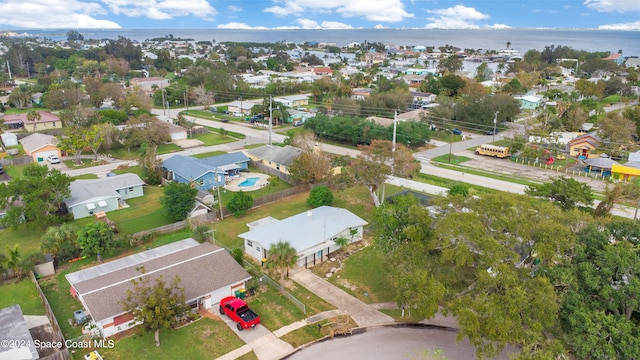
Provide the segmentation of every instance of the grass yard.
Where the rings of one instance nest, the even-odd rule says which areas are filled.
[[[306,318],[309,314],[305,315],[302,310],[295,305],[286,297],[274,288],[263,283],[256,291],[255,295],[247,299],[248,304],[260,317],[260,323],[272,332],[284,326]]]
[[[135,160],[138,158],[138,154],[139,148],[128,148],[120,147],[122,148],[112,149],[108,153],[111,157],[116,159],[131,160]],[[159,155],[180,151],[183,149],[176,144],[170,143],[162,144],[157,146],[157,154]]]
[[[455,165],[457,165],[466,161],[470,160],[470,158],[463,156],[458,156],[454,154],[445,154],[436,157],[432,159],[433,161],[450,164]]]
[[[7,283],[0,285],[0,293],[4,294],[0,298],[0,308],[4,308],[15,304],[19,304],[24,315],[46,315],[45,309],[38,294],[35,286],[28,277],[19,282]]]
[[[295,348],[331,335],[330,324],[345,321],[345,317],[335,317],[312,324],[308,325],[284,335],[281,339],[289,343]],[[358,326],[353,320],[349,318],[349,327],[354,328]]]
[[[367,304],[386,302],[394,302],[396,294],[392,281],[386,269],[384,255],[376,251],[373,246],[367,246],[355,254],[350,256],[344,263],[343,270],[338,273],[341,277],[333,276],[328,280]],[[326,273],[321,267],[314,267],[312,270],[321,277]]]
[[[227,153],[223,151],[212,151],[214,152],[210,152],[197,154],[192,155],[192,157],[201,159],[204,158],[222,155]]]
[[[148,359],[153,360],[160,359],[169,360],[174,359],[178,360],[187,359],[214,359],[244,345],[243,341],[223,322],[206,318],[202,318],[193,323],[178,329],[161,329],[160,334],[160,347],[155,346],[153,332],[140,332],[117,341],[112,349],[99,349],[100,354],[106,359],[114,360],[123,359]]]
[[[258,190],[252,191],[247,191],[244,193],[250,194],[254,200],[255,199],[263,196],[292,188],[292,186],[279,178],[274,176],[270,176],[268,180],[270,183],[266,186],[262,187]],[[233,197],[236,192],[227,190],[222,187],[221,192],[222,203],[225,207]],[[249,171],[258,172],[258,171],[254,169],[250,169]],[[215,193],[216,198],[218,193]]]
[[[72,158],[68,160],[63,160],[62,162],[70,169],[82,169],[106,164],[106,161],[102,160],[97,160],[97,161],[92,157],[90,158],[83,158],[81,159],[81,163],[78,163]],[[55,168],[55,164],[51,166]]]
[[[218,132],[213,132],[209,131],[208,133],[195,135],[193,138],[203,142],[205,146],[210,146],[224,144],[236,141],[238,140],[227,135],[223,135]]]

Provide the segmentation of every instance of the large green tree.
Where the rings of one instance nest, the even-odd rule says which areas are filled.
[[[579,205],[590,206],[593,204],[594,198],[591,187],[587,184],[569,177],[557,177],[548,182],[541,184],[536,184],[528,186],[525,190],[525,194],[535,197],[547,198],[556,202],[560,205],[562,209],[567,210],[571,209]]]
[[[79,248],[77,241],[77,230],[69,223],[65,223],[58,226],[52,226],[47,229],[42,237],[41,250],[54,256],[59,261],[64,261],[70,258],[78,252]]]
[[[164,189],[164,195],[160,198],[160,202],[163,206],[164,212],[168,217],[174,221],[180,221],[186,219],[187,216],[190,210],[192,210],[195,203],[195,198],[197,194],[197,189],[191,186],[191,184],[186,183],[170,182]]]
[[[168,329],[176,326],[183,317],[189,317],[190,308],[185,299],[184,289],[180,287],[180,278],[176,276],[170,284],[166,283],[162,276],[155,277],[154,285],[152,284],[151,275],[132,280],[133,285],[133,289],[128,289],[126,298],[122,301],[123,311],[130,312],[133,316],[135,321],[140,322],[145,330],[149,331],[153,331],[156,346],[160,347],[160,329]],[[144,267],[140,271],[144,274]]]
[[[45,165],[39,165],[35,163],[30,163],[24,168],[22,177],[17,177],[6,183],[0,183],[0,208],[7,209],[5,216],[0,221],[4,227],[15,227],[24,222],[35,222],[37,226],[44,227],[62,222],[64,218],[58,214],[65,199],[69,198],[72,178],[56,169],[50,169]]]
[[[478,356],[495,356],[507,345],[516,346],[527,354],[540,353],[543,348],[556,355],[565,351],[545,333],[556,326],[559,307],[555,288],[543,272],[536,270],[543,265],[554,265],[566,258],[575,241],[574,229],[590,217],[578,211],[563,211],[547,202],[540,201],[532,202],[528,197],[501,194],[478,197],[451,197],[431,200],[439,215],[435,218],[413,198],[407,196],[394,199],[393,204],[385,204],[375,209],[372,223],[375,231],[375,244],[385,255],[388,269],[396,287],[398,304],[410,308],[413,314],[431,318],[438,310],[456,317],[460,326],[459,338],[466,337],[477,348]]]
[[[102,253],[113,248],[114,233],[111,227],[104,222],[99,221],[87,225],[77,232],[77,242],[84,256],[92,255],[96,255],[98,262],[102,262]]]
[[[226,207],[234,216],[239,217],[244,215],[247,211],[253,207],[253,199],[251,195],[241,190],[236,192],[233,196],[229,201]]]

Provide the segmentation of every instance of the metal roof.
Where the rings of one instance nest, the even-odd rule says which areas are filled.
[[[227,173],[224,171],[208,165],[199,159],[182,155],[176,155],[163,161],[163,167],[166,169],[171,171],[185,179],[196,180],[208,173]]]
[[[128,173],[98,179],[82,180],[77,180],[70,183],[71,197],[65,200],[67,207],[72,207],[92,199],[99,198],[106,198],[115,197],[120,198],[120,194],[116,191],[125,188],[144,185],[144,183],[137,174]]]
[[[270,145],[265,145],[260,147],[248,150],[245,150],[249,153],[261,159],[277,163],[283,165],[288,166],[292,164],[293,160],[302,154],[303,150],[287,145],[283,147]]]
[[[360,227],[368,224],[365,220],[345,209],[327,206],[323,206],[292,216],[279,221],[265,221],[263,225],[254,227],[254,230],[237,235],[243,239],[258,242],[267,250],[271,245],[280,241],[289,242],[299,253],[305,250],[332,239],[346,229]]]

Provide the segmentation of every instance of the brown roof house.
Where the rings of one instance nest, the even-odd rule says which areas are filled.
[[[27,113],[7,115],[3,117],[4,123],[9,129],[23,129],[30,132],[54,129],[62,129],[62,122],[57,115],[50,112],[43,111],[39,111],[40,119],[36,120],[28,120]]]
[[[601,141],[599,137],[593,132],[576,137],[572,140],[568,141],[567,145],[570,156],[576,157],[580,157],[586,159],[590,157]]]
[[[79,299],[87,313],[91,325],[95,325],[104,339],[137,325],[130,313],[124,312],[121,302],[125,299],[128,290],[134,290],[132,280],[147,277],[152,285],[160,275],[167,282],[172,281],[177,275],[180,279],[180,286],[184,291],[187,303],[195,310],[199,308],[210,309],[224,297],[234,295],[236,291],[244,290],[245,284],[251,277],[229,254],[225,249],[209,243],[200,243],[190,238],[141,252],[93,267],[65,275],[71,285],[70,294]],[[137,270],[144,267],[144,274]]]
[[[61,158],[61,151],[57,146],[58,140],[55,136],[39,133],[35,133],[18,140],[22,145],[26,155],[31,156],[34,162],[43,163],[49,155],[55,155]]]

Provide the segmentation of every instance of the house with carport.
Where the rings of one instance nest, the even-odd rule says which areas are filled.
[[[145,184],[138,175],[131,173],[118,175],[105,177],[106,178],[75,180],[70,185],[71,197],[65,200],[64,202],[69,212],[73,214],[74,219],[78,219],[91,216],[98,213],[104,213],[117,210],[126,206],[125,200],[132,198],[143,196],[144,192],[143,188]]]
[[[6,115],[2,118],[6,126],[10,129],[22,129],[29,132],[56,129],[62,129],[62,122],[56,114],[45,111],[37,111],[41,119],[33,120],[29,120],[26,113]]]
[[[19,143],[22,144],[25,154],[33,159],[34,162],[41,163],[45,161],[48,156],[55,155],[61,158],[61,151],[57,146],[58,140],[55,136],[39,133],[34,133],[19,140]]]
[[[236,291],[244,290],[246,283],[251,277],[231,256],[225,249],[210,243],[199,243],[193,239],[189,238],[162,246],[65,275],[70,285],[70,294],[79,300],[91,321],[91,325],[97,328],[104,339],[138,325],[134,320],[132,314],[124,311],[121,302],[127,297],[127,291],[134,291],[132,280],[147,278],[152,285],[160,276],[169,283],[177,276],[180,280],[179,287],[183,289],[186,301],[194,311],[213,308],[224,297],[234,295]]]
[[[238,176],[240,171],[247,170],[250,159],[242,152],[234,152],[200,159],[188,156],[180,155],[176,155],[163,161],[163,170],[165,179],[182,183],[189,183],[194,184],[200,190],[208,190],[225,185],[228,178]]]
[[[344,237],[350,242],[361,240],[363,236],[363,227],[369,223],[346,209],[328,206],[323,206],[280,220],[269,216],[247,224],[250,231],[237,235],[244,240],[244,249],[246,254],[259,261],[268,257],[268,251],[270,246],[281,241],[289,243],[297,252],[298,257],[297,264],[306,268],[325,260],[334,252],[341,247],[335,244],[337,238]]]

